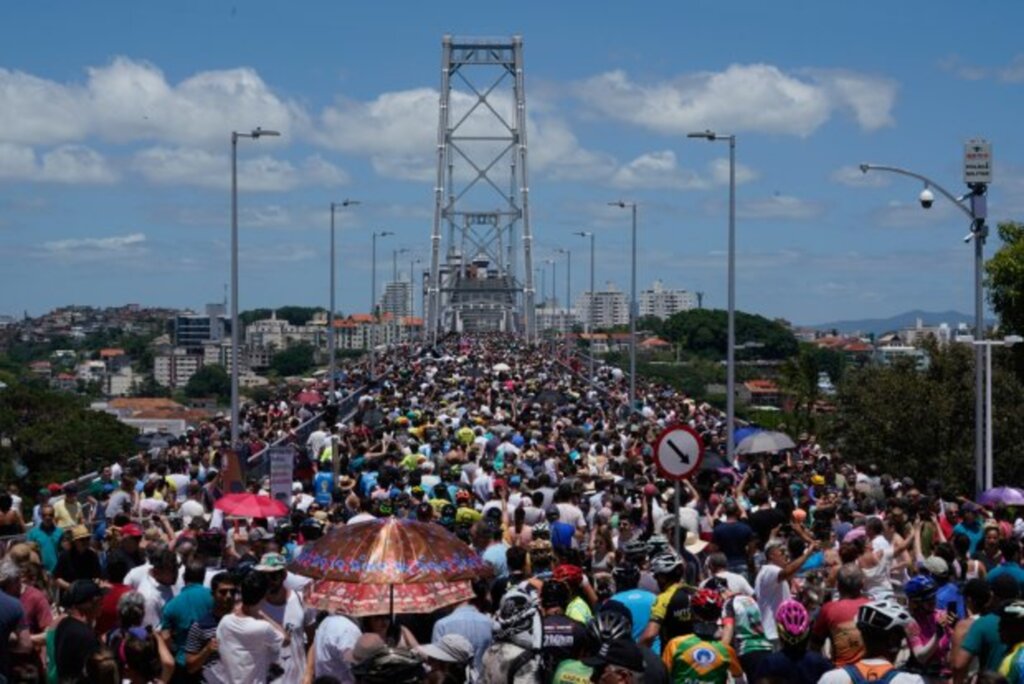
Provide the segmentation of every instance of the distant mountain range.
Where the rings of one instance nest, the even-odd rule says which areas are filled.
[[[932,312],[917,310],[913,310],[886,318],[837,321],[803,326],[819,330],[834,330],[844,334],[859,332],[863,334],[873,333],[877,335],[915,326],[919,318],[925,326],[947,323],[952,329],[961,323],[965,323],[973,327],[974,315],[956,311]],[[986,319],[986,326],[993,325],[995,321],[991,319]]]

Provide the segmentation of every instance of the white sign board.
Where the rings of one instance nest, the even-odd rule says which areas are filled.
[[[677,425],[669,428],[662,432],[657,441],[654,451],[655,462],[658,469],[665,478],[676,481],[687,479],[697,472],[703,459],[704,447],[702,439],[691,427],[683,425]]]
[[[273,447],[269,449],[268,456],[270,460],[270,493],[271,497],[284,503],[290,507],[292,498],[292,488],[294,457],[295,451],[289,446]]]
[[[987,184],[992,182],[992,155],[991,144],[987,141],[979,139],[973,139],[966,142],[964,148],[964,182],[968,184],[983,183]]]

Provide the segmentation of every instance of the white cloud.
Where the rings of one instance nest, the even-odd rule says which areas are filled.
[[[807,71],[789,75],[771,64],[731,65],[723,72],[700,72],[657,83],[644,84],[634,81],[622,70],[607,72],[586,80],[575,88],[577,95],[593,109],[611,118],[624,121],[665,134],[682,135],[691,131],[719,127],[731,133],[751,131],[808,136],[827,121],[837,109],[851,109],[861,127],[870,130],[890,124],[896,86],[890,81],[851,72]]]
[[[710,175],[713,182],[719,185],[728,185],[729,181],[729,160],[726,158],[719,158],[712,161],[709,165]],[[757,172],[749,167],[740,163],[735,163],[735,183],[739,185],[755,180],[758,176]]]
[[[862,74],[847,70],[809,70],[808,72],[829,95],[830,100],[836,108],[841,108],[852,112],[860,127],[864,130],[871,131],[894,125],[892,110],[895,104],[897,89],[896,83],[890,79]]]
[[[702,175],[696,171],[678,167],[676,153],[671,150],[663,150],[643,154],[622,166],[610,177],[610,184],[614,187],[629,189],[633,188],[695,190],[707,189],[715,185],[729,185],[729,160],[724,158],[713,159],[707,166],[706,173]],[[757,177],[757,173],[745,165],[736,164],[736,181],[738,185],[751,181]]]
[[[132,233],[127,235],[92,238],[70,238],[45,242],[36,250],[36,256],[68,263],[74,262],[101,261],[111,259],[116,260],[125,258],[142,256],[148,253],[147,240],[145,233]]]
[[[999,70],[999,79],[1008,83],[1019,83],[1024,82],[1024,54],[1018,54],[1012,59],[1008,65]]]
[[[782,220],[808,220],[820,217],[824,212],[825,207],[820,203],[791,196],[778,194],[771,197],[745,201],[740,203],[737,208],[737,216],[746,219]]]
[[[231,129],[248,130],[257,126],[279,130],[287,137],[304,124],[305,115],[299,106],[274,94],[253,69],[247,68],[199,72],[177,84],[168,83],[162,71],[152,64],[119,56],[106,66],[89,68],[85,83],[63,84],[18,71],[0,69],[0,110],[5,112],[5,124],[0,130],[0,140],[32,145],[48,145],[82,140],[93,136],[118,143],[152,140],[177,144],[212,146],[229,144]]]
[[[700,178],[695,172],[678,168],[676,155],[670,149],[643,154],[619,168],[611,178],[611,184],[615,187],[626,189],[640,188],[651,189],[698,189],[707,187],[707,183]]]
[[[102,155],[87,147],[79,145],[64,145],[42,155],[42,163],[37,179],[43,181],[58,182],[74,184],[89,183],[97,183],[101,184],[112,183],[117,180],[117,175],[108,165]]]
[[[231,184],[230,157],[226,154],[214,154],[200,149],[156,147],[143,150],[135,155],[132,166],[150,182],[169,185],[185,185],[226,190]],[[307,159],[299,169],[290,162],[263,155],[238,161],[238,191],[287,191],[301,184],[338,185],[349,181],[345,172],[316,155]]]
[[[848,165],[839,168],[832,172],[830,178],[833,182],[851,187],[883,187],[889,185],[889,180],[885,173],[864,173],[858,166]]]
[[[313,139],[329,148],[368,157],[375,172],[382,176],[413,181],[428,182],[436,180],[439,91],[428,87],[383,93],[367,103],[347,99],[323,110]],[[528,162],[531,172],[539,172],[560,180],[587,180],[606,177],[614,170],[615,162],[610,156],[583,148],[565,120],[548,113],[537,116],[527,113]],[[456,130],[456,135],[507,135],[507,130],[489,109],[480,105]],[[458,144],[475,163],[485,166],[508,145],[501,142],[463,141]],[[477,100],[474,96],[454,90],[451,94],[451,125],[458,123]],[[507,124],[513,124],[511,100],[503,94],[492,94],[488,101]],[[456,180],[470,178],[474,175],[460,155],[454,154]],[[495,167],[507,167],[514,147]]]
[[[953,54],[939,61],[940,68],[964,80],[976,81],[993,78],[1005,83],[1024,83],[1024,52],[1014,56],[1005,66],[997,67],[985,67],[966,63],[960,56]]]
[[[108,184],[117,181],[118,175],[109,165],[104,157],[93,149],[80,145],[62,145],[46,152],[38,159],[35,150],[28,146],[10,143],[0,143],[0,179],[41,182],[50,182],[70,184]]]

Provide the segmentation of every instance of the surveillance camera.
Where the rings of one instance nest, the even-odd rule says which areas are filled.
[[[930,209],[934,202],[934,195],[927,187],[919,194],[919,200],[922,208],[926,209]]]

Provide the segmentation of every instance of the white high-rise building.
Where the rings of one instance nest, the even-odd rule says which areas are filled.
[[[404,318],[412,315],[412,299],[411,284],[406,281],[395,281],[385,283],[385,289],[380,301],[380,315],[389,313],[398,318]]]
[[[588,312],[592,312],[591,324],[594,329],[608,328],[616,326],[627,325],[629,321],[629,302],[627,296],[617,288],[609,281],[606,285],[606,290],[593,293],[585,291],[579,296],[575,309],[578,320],[585,326],[588,321]]]
[[[697,308],[698,304],[696,294],[685,290],[666,289],[661,280],[656,280],[650,288],[641,292],[639,298],[639,313],[641,317],[652,316],[663,320],[678,312]]]

